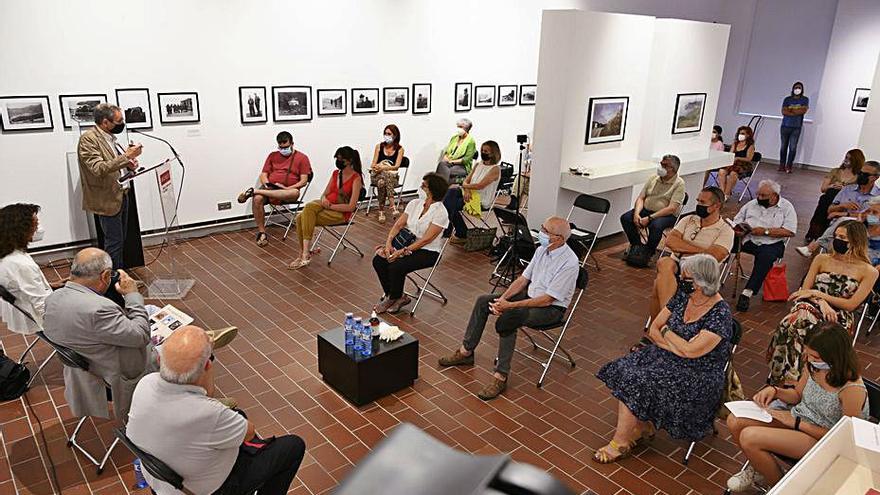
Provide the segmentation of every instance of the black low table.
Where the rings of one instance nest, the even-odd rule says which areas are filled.
[[[406,332],[394,342],[384,342],[374,337],[373,342],[372,355],[368,357],[355,357],[346,353],[343,327],[321,332],[317,336],[319,372],[325,381],[349,401],[358,407],[412,385],[418,374],[418,340]]]

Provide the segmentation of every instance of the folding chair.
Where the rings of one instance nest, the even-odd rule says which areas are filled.
[[[533,255],[536,248],[536,240],[529,228],[527,220],[521,213],[501,207],[495,206],[492,210],[498,220],[502,238],[511,237],[512,241],[510,247],[503,253],[490,276],[490,280],[497,280],[502,283],[509,278],[508,282],[512,282],[516,275],[519,267],[525,267]],[[514,262],[517,269],[509,275],[505,275],[499,271],[506,261],[512,254],[514,244],[516,244],[520,255],[524,254],[528,257],[519,256],[519,259]]]
[[[606,199],[586,194],[580,194],[575,199],[566,218],[572,225],[572,232],[569,241],[579,243],[586,247],[586,251],[584,255],[584,260],[588,259],[597,240],[599,232],[606,219],[611,207],[611,203]],[[576,207],[578,208],[601,216],[598,226],[595,231],[581,230],[575,224],[571,223],[571,217]],[[594,256],[594,261],[596,264],[596,269],[600,270],[598,262]]]
[[[277,205],[270,202],[265,204],[271,209],[265,219],[266,225],[273,225],[285,229],[281,240],[286,240],[290,230],[295,222],[295,218],[297,213],[305,202],[304,200],[313,179],[314,173],[310,172],[305,186],[300,190],[300,194],[298,199],[294,201],[278,203]],[[280,221],[273,218],[281,216]]]
[[[398,185],[394,188],[396,196],[396,200],[392,199],[395,203],[395,208],[399,209],[402,194],[410,165],[410,161],[408,157],[404,156],[401,160],[401,164],[398,171],[403,170],[403,176],[398,180]],[[370,210],[376,189],[376,185],[371,183],[369,187],[370,191],[365,215],[369,215]],[[379,207],[384,207],[384,205],[376,205]]]
[[[559,321],[551,324],[521,328],[521,330],[531,343],[534,351],[539,349],[549,354],[546,361],[542,361],[517,349],[517,353],[540,364],[543,370],[539,379],[536,384],[538,388],[542,387],[544,379],[549,369],[554,357],[562,357],[557,354],[558,349],[564,354],[573,369],[576,365],[574,359],[561,344],[564,335],[570,324],[573,315],[588,285],[588,273],[586,269],[586,256],[580,264],[576,285],[577,293],[573,302],[569,307],[567,316]],[[538,344],[526,328],[537,331],[551,343],[552,349],[544,347]],[[554,337],[550,331],[560,327],[558,335]]]
[[[737,185],[743,183],[744,187],[737,201],[741,203],[746,192],[748,192],[751,200],[754,198],[753,194],[750,189],[751,182],[754,175],[762,161],[762,154],[759,152],[755,152],[752,159],[753,166],[752,171],[741,175],[738,178]],[[717,174],[717,170],[710,172],[709,179],[706,184],[707,188],[709,185],[709,181],[713,181],[716,187],[718,185]],[[736,184],[733,189],[734,191],[736,188]]]
[[[126,435],[125,428],[113,429],[117,440],[122,442],[125,447],[129,449],[136,458],[140,459],[142,467],[151,475],[157,479],[170,485],[177,490],[182,492],[187,495],[193,495],[195,494],[183,485],[183,477],[162,461],[137,447]]]
[[[517,175],[514,169],[514,165],[508,162],[502,162],[499,164],[500,168],[500,177],[495,196],[495,202],[503,194],[511,195],[514,182]]]
[[[446,237],[439,252],[437,259],[426,277],[421,275],[418,270],[407,274],[407,278],[416,288],[418,294],[406,293],[409,297],[416,297],[416,301],[410,312],[410,316],[413,316],[422,298],[426,293],[436,298],[441,300],[443,305],[447,304],[448,300],[441,290],[432,283],[431,279],[438,266],[451,237]],[[421,286],[412,276],[419,278],[422,284]]]
[[[346,238],[346,236],[354,222],[355,217],[359,208],[355,208],[348,221],[332,225],[320,226],[320,230],[313,240],[313,246],[320,246],[320,237],[325,231],[338,240],[336,244],[329,259],[326,264],[330,265],[340,247],[344,249],[351,248],[363,259],[364,253],[353,243]],[[360,191],[358,202],[363,202],[366,198],[366,189],[362,187]],[[343,231],[340,233],[333,229],[341,227],[344,227]]]
[[[686,192],[684,196],[683,202],[676,215],[675,223],[673,224],[673,228],[679,221],[684,214],[684,210],[689,200],[689,196]],[[669,229],[665,229],[662,235],[663,248],[660,253],[661,257],[666,250],[665,242],[668,236]]]
[[[870,336],[872,330],[880,315],[880,311],[877,311],[873,316],[869,316],[871,306],[872,302],[876,303],[880,300],[880,296],[872,290],[863,303],[863,308],[856,326],[852,344],[855,345],[861,331],[864,323],[870,319],[870,322],[865,330],[866,335]]]

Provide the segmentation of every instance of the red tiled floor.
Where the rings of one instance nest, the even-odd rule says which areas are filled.
[[[622,354],[639,337],[647,309],[647,295],[654,271],[629,269],[618,257],[622,247],[620,235],[600,242],[596,256],[600,270],[591,265],[590,286],[564,342],[578,363],[573,370],[560,361],[552,366],[542,389],[534,387],[541,369],[521,356],[514,359],[510,387],[503,397],[485,404],[473,395],[489,377],[498,337],[487,330],[472,369],[438,369],[436,359],[459,344],[474,298],[490,289],[487,279],[493,267],[484,255],[450,248],[433,280],[450,298],[445,306],[426,298],[414,319],[406,315],[389,318],[420,339],[420,378],[412,387],[361,408],[353,407],[322,382],[317,372],[315,334],[340,322],[346,310],[368,311],[380,290],[369,262],[343,250],[327,268],[327,249],[310,267],[293,273],[283,268],[296,254],[293,239],[281,243],[276,232],[267,248],[257,248],[250,231],[214,235],[184,242],[176,252],[178,262],[198,283],[184,301],[172,301],[206,327],[237,325],[241,331],[235,342],[217,353],[217,383],[222,393],[236,398],[261,430],[275,435],[287,430],[305,438],[309,450],[290,494],[328,493],[387,433],[402,421],[413,422],[456,449],[478,454],[510,453],[514,459],[550,470],[573,488],[598,494],[690,494],[719,493],[726,478],[740,467],[742,458],[721,423],[719,436],[699,442],[689,466],[680,464],[686,445],[660,433],[652,445],[619,464],[601,466],[589,461],[593,450],[608,441],[616,419],[615,403],[593,373],[604,363]],[[66,447],[60,421],[71,431],[71,414],[64,400],[60,364],[51,363],[28,395],[33,413],[19,401],[0,404],[0,493],[52,494],[47,468],[50,455],[65,494],[133,493],[131,456],[120,448],[100,478],[86,460]],[[762,353],[772,330],[788,305],[755,300],[751,312],[737,315],[746,330],[734,365],[749,393],[767,376]],[[821,174],[808,172],[780,176],[766,166],[760,173],[782,182],[784,195],[798,208],[802,233],[815,203]],[[388,227],[362,217],[351,232],[351,239],[364,248],[381,242]],[[856,348],[870,379],[880,377],[880,363],[872,337],[862,337]],[[790,249],[787,255],[789,287],[797,286],[808,265]],[[109,440],[108,424],[99,424],[100,440],[91,422],[82,434],[95,449]],[[24,340],[0,328],[2,344],[14,358],[25,349]],[[134,272],[144,281],[168,270],[167,252],[154,265]],[[48,352],[39,344],[29,362],[39,362]],[[49,442],[48,455],[38,434],[40,423]],[[66,269],[46,270],[52,279],[66,275]],[[725,212],[732,217],[736,208],[731,202]],[[732,301],[730,283],[723,294]]]

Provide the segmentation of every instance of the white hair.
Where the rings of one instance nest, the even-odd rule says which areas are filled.
[[[719,264],[713,256],[701,253],[693,255],[683,259],[680,266],[682,273],[687,272],[693,279],[694,285],[699,287],[705,296],[713,296],[719,291],[721,283],[719,271]]]
[[[112,269],[112,259],[108,253],[101,251],[99,254],[89,257],[85,260],[78,260],[76,257],[71,264],[70,275],[76,278],[90,280],[97,279],[104,271]]]
[[[759,182],[759,189],[765,186],[769,187],[775,194],[779,195],[781,192],[781,185],[775,181],[768,179],[764,179]]]
[[[456,122],[456,126],[462,126],[464,127],[466,132],[470,132],[470,131],[473,126],[473,125],[472,121],[466,118],[461,118]]]
[[[208,360],[212,351],[212,345],[206,340],[205,344],[201,350],[199,355],[199,359],[195,360],[187,369],[179,370],[170,369],[167,365],[167,361],[162,358],[165,345],[157,347],[160,358],[160,377],[164,380],[171,383],[183,385],[189,385],[194,383],[200,379],[205,370],[205,364]]]

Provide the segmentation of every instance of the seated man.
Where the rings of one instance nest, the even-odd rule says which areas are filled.
[[[552,324],[561,320],[572,298],[579,272],[578,257],[565,242],[571,234],[568,221],[559,217],[551,217],[544,222],[539,235],[540,244],[525,271],[508,288],[503,294],[489,294],[478,297],[474,305],[462,345],[451,356],[440,358],[439,366],[473,365],[475,349],[479,343],[490,312],[498,317],[494,325],[500,337],[497,361],[493,381],[476,395],[484,400],[492,400],[506,389],[511,360],[514,350],[518,327]]]
[[[237,201],[242,204],[253,196],[252,209],[257,228],[256,241],[258,246],[265,246],[268,242],[265,226],[265,214],[264,207],[268,202],[275,205],[299,200],[301,190],[308,182],[308,177],[312,170],[308,156],[293,148],[293,142],[292,135],[286,131],[282,131],[277,136],[278,150],[270,153],[266,159],[259,178],[260,188],[249,188],[238,196]]]
[[[249,494],[258,489],[261,495],[282,495],[287,493],[305,454],[305,444],[299,436],[286,435],[267,441],[255,438],[254,426],[245,416],[209,397],[214,393],[213,357],[211,340],[201,328],[186,325],[175,331],[160,347],[160,371],[146,376],[139,382],[134,393],[126,434],[134,444],[166,464],[183,478],[183,485],[195,494]],[[159,495],[180,493],[171,486],[156,479],[145,469],[143,474],[152,489]]]
[[[735,232],[742,237],[741,252],[754,255],[754,266],[748,281],[737,302],[736,309],[743,312],[748,310],[751,296],[761,289],[762,285],[774,262],[783,257],[785,246],[783,239],[795,236],[797,228],[797,217],[795,209],[789,201],[780,197],[781,186],[773,180],[761,180],[755,198],[744,205],[733,219],[736,225]]]
[[[680,159],[674,155],[665,155],[657,168],[656,174],[650,177],[635,202],[634,208],[620,216],[621,225],[631,246],[645,246],[647,253],[653,254],[660,242],[663,232],[674,225],[676,216],[684,201],[685,193],[685,182],[678,174]],[[646,235],[643,242],[642,236],[643,231]]]
[[[131,396],[137,383],[144,374],[156,370],[157,366],[150,334],[150,324],[142,295],[138,292],[136,282],[122,270],[117,270],[120,278],[114,287],[125,300],[124,309],[103,295],[112,283],[112,261],[108,253],[96,248],[86,248],[77,253],[71,265],[70,279],[65,285],[48,296],[45,303],[44,333],[50,340],[74,350],[89,361],[89,372],[76,368],[64,367],[65,395],[74,416],[108,417],[108,404],[104,383],[94,377],[100,377],[111,388],[116,418],[122,420],[127,417]],[[229,343],[237,333],[235,326],[213,335],[217,348]]]
[[[726,259],[733,245],[734,237],[733,229],[721,217],[724,195],[718,187],[706,187],[698,195],[695,214],[683,216],[668,235],[665,246],[672,252],[672,256],[660,258],[657,262],[657,276],[654,283],[650,303],[650,315],[653,320],[678,289],[678,270],[680,258],[699,253],[711,254],[719,263]]]

